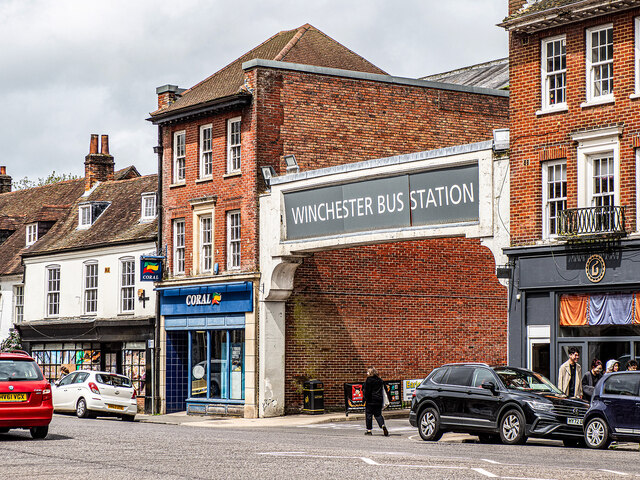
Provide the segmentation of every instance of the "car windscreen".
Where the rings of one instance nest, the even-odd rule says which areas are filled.
[[[131,380],[126,377],[113,374],[96,374],[96,380],[100,383],[107,385],[111,385],[119,387],[131,387],[132,385]]]
[[[0,381],[26,381],[41,380],[44,378],[40,369],[36,362],[28,360],[0,359]]]
[[[549,393],[557,395],[563,395],[563,393],[545,377],[535,372],[530,372],[506,368],[496,368],[495,371],[496,372],[506,388],[514,390],[534,392],[537,393]]]

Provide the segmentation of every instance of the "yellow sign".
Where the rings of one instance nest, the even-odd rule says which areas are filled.
[[[586,262],[585,269],[587,277],[591,282],[596,283],[600,282],[604,277],[606,268],[605,263],[603,257],[597,254],[593,254]]]
[[[25,393],[3,393],[5,394],[0,394],[0,401],[3,402],[22,402],[27,401],[27,394]]]

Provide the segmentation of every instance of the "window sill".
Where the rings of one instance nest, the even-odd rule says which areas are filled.
[[[631,99],[636,99],[640,98],[640,93],[632,93],[634,94],[630,94],[629,97]]]
[[[595,106],[605,105],[610,104],[614,104],[616,99],[612,96],[607,96],[609,97],[599,98],[601,99],[592,100],[584,102],[579,106],[582,108],[587,108]]]
[[[170,189],[179,187],[183,187],[186,186],[186,181],[183,182],[175,183],[169,185],[169,187]]]
[[[223,178],[227,178],[238,177],[242,175],[243,174],[239,171],[237,172],[231,172],[223,175]]]
[[[135,312],[133,311],[129,312],[122,312],[117,314],[118,317],[131,317],[135,315]]]
[[[551,108],[547,108],[536,111],[536,116],[541,116],[550,114],[566,112],[568,111],[568,107],[565,103],[561,105],[556,107]]]
[[[196,184],[205,183],[213,181],[213,178],[211,177],[207,177],[205,178],[201,178],[196,180],[195,182]]]

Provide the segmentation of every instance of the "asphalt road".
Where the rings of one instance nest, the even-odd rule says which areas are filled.
[[[387,439],[376,429],[373,437],[365,437],[363,425],[354,421],[301,427],[231,428],[155,424],[105,419],[79,419],[69,416],[54,415],[47,440],[33,441],[27,431],[16,430],[0,436],[0,471],[6,479],[141,479],[152,478],[173,479],[286,478],[307,479],[330,478],[342,479],[401,478],[468,479],[502,478],[507,479],[565,479],[640,478],[640,454],[637,444],[624,444],[606,451],[564,448],[560,442],[531,440],[524,446],[482,445],[469,436],[446,435],[437,443],[424,443],[404,419],[386,421],[391,434]]]

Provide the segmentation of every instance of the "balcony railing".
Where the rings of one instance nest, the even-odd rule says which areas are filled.
[[[561,212],[558,222],[558,236],[563,239],[598,237],[617,237],[626,236],[625,225],[625,206],[604,206],[598,207],[567,209]]]

